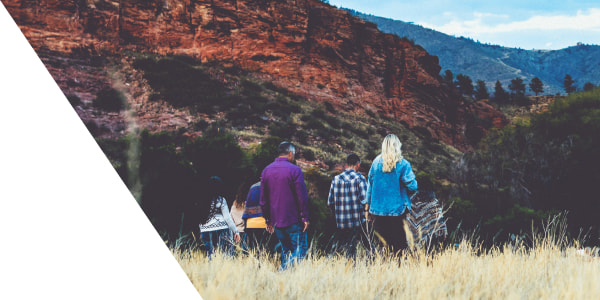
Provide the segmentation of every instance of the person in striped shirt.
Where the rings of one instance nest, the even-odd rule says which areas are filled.
[[[337,244],[336,248],[345,252],[348,257],[355,257],[357,244],[361,241],[369,253],[370,245],[367,238],[367,229],[364,211],[365,212],[367,184],[366,178],[361,174],[357,172],[361,162],[359,156],[353,153],[348,155],[346,160],[345,171],[333,178],[331,185],[327,205],[334,214],[337,228],[335,235]]]

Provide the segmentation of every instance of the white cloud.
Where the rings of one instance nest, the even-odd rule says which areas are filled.
[[[506,14],[500,14],[488,13],[474,12],[473,15],[477,18],[496,18],[505,19],[509,19],[510,16]]]
[[[499,18],[508,19],[508,15],[501,15],[489,13],[483,13],[477,12],[473,13],[473,19],[469,20],[461,20],[455,19],[441,26],[430,24],[421,24],[421,25],[449,34],[475,37],[481,34],[513,32],[527,30],[579,30],[600,32],[600,8],[593,8],[586,11],[578,11],[576,15],[555,15],[535,16],[523,21],[517,21],[506,23],[495,24],[491,25],[492,19],[496,20]]]

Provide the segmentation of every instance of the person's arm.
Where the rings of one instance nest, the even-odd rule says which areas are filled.
[[[373,179],[374,170],[375,160],[372,164],[368,174],[368,178],[366,194],[366,204],[370,206],[372,198],[372,195]]]
[[[328,208],[330,209],[332,213],[335,213],[335,189],[336,179],[334,176],[334,179],[333,179],[330,187],[329,194],[328,198],[327,203]]]
[[[411,191],[416,191],[418,188],[418,186],[415,175],[409,162],[407,160],[407,165],[405,169],[404,170],[404,175],[403,173],[401,179],[407,188]]]
[[[299,167],[297,170],[296,168],[295,180],[294,184],[295,184],[296,199],[299,210],[301,220],[304,224],[304,232],[308,227],[309,222],[308,201],[308,194],[303,175],[303,174]]]
[[[365,206],[368,204],[367,199],[367,182],[365,178],[361,175],[358,181],[358,195],[360,203],[364,206]]]
[[[361,209],[364,214],[365,219],[369,218],[368,217],[368,205],[366,205],[366,191],[367,187],[366,180],[363,175],[359,173],[357,179],[352,182],[352,193],[357,196],[356,197],[356,202],[357,200],[360,205],[359,204],[359,209]]]
[[[371,218],[369,214],[370,204],[371,206],[372,194],[373,180],[374,170],[375,160],[374,160],[369,171],[368,176],[368,180],[366,184],[365,201],[364,199],[365,205],[365,218],[367,221],[371,221]]]
[[[226,201],[224,197],[220,197],[221,201],[221,212],[230,230],[234,235],[234,241],[237,243],[240,239],[239,231],[238,230],[232,218],[227,205]]]
[[[263,216],[265,220],[267,225],[271,225],[270,210],[270,204],[268,192],[268,181],[265,177],[265,172],[263,171],[261,179],[260,194],[260,204]]]
[[[249,212],[247,207],[246,204],[251,203],[251,197],[253,190],[253,188],[250,188],[246,198],[245,206],[244,207],[244,211],[242,215],[242,220],[243,218],[244,222],[248,219],[248,216]]]
[[[261,175],[260,196],[260,201],[259,201],[261,208],[262,213],[266,223],[266,231],[272,234],[275,231],[271,223],[270,212],[270,198],[268,192],[268,180],[265,175],[265,171],[264,169]]]
[[[237,208],[235,202],[230,209],[229,212],[234,223],[237,229],[239,227],[244,228],[244,221],[242,218],[243,210],[241,214],[238,208]]]

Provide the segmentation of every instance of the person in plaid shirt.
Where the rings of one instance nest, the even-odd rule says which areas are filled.
[[[355,257],[358,241],[362,241],[368,253],[370,249],[370,244],[367,238],[367,231],[365,213],[367,182],[364,176],[356,171],[359,169],[361,162],[359,156],[353,153],[347,156],[345,168],[344,172],[334,177],[331,184],[327,205],[335,216],[337,229],[335,234],[337,242],[337,248],[345,251],[348,257]]]

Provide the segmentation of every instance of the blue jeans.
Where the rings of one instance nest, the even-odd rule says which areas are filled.
[[[284,270],[298,261],[302,260],[306,255],[308,248],[307,237],[307,233],[302,231],[304,226],[301,222],[285,227],[276,227],[274,230],[281,244],[281,253],[282,265],[281,269]]]
[[[204,244],[206,250],[210,258],[214,253],[217,248],[224,252],[225,254],[229,255],[233,255],[234,250],[230,233],[229,229],[222,229],[213,231],[201,232],[201,238]]]

